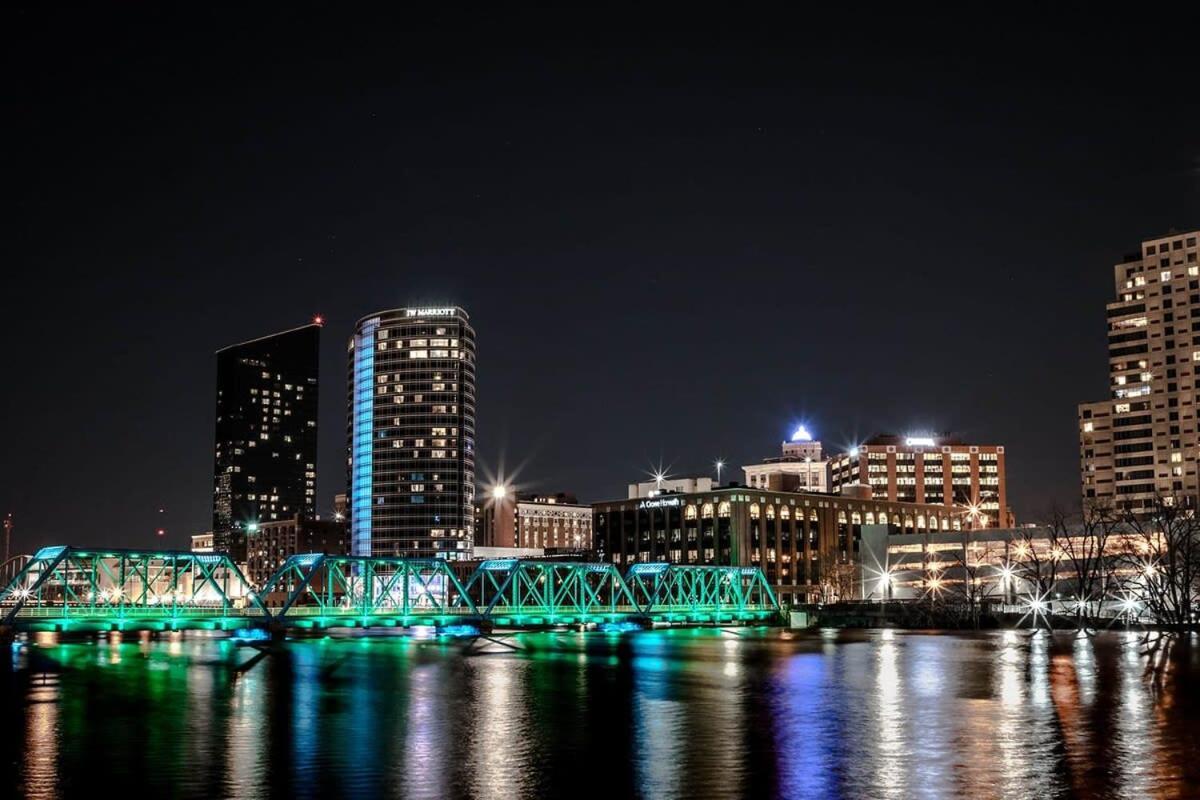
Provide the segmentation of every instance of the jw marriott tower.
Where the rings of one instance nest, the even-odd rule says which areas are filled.
[[[1113,267],[1115,298],[1107,304],[1109,398],[1078,406],[1082,497],[1085,504],[1115,507],[1141,513],[1153,510],[1156,498],[1196,507],[1200,489],[1197,472],[1200,455],[1200,264],[1198,260],[1198,231],[1169,234],[1142,242],[1140,250]]]
[[[217,352],[217,383],[214,467],[213,534],[214,549],[245,557],[245,535],[261,522],[290,519],[298,514],[311,518],[315,512],[319,346],[321,325],[319,317],[315,323],[227,347]]]
[[[348,407],[349,468],[348,485],[352,553],[356,555],[461,558],[470,557],[473,525],[476,337],[466,311],[458,307],[393,308],[359,319],[349,344]]]

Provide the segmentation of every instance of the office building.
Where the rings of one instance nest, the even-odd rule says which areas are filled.
[[[214,537],[213,532],[209,531],[191,535],[191,552],[200,553],[214,553]]]
[[[244,535],[249,525],[290,518],[297,514],[312,516],[315,508],[318,403],[319,321],[290,330],[228,347],[217,352],[216,434],[215,438],[213,524],[214,550],[231,553],[237,561],[244,560]]]
[[[297,515],[291,519],[262,523],[246,533],[247,567],[246,576],[252,585],[260,588],[290,556],[305,553],[324,553],[330,555],[344,555],[349,553],[347,530],[344,522],[335,520],[318,520]]]
[[[349,346],[349,453],[348,486],[352,552],[357,555],[469,558],[472,541],[472,502],[474,497],[475,385],[476,354],[475,335],[466,312],[459,307],[397,308],[369,315],[358,321]]]
[[[592,546],[592,515],[590,506],[580,504],[573,495],[566,493],[549,494],[526,492],[516,493],[500,487],[475,502],[476,514],[475,544],[482,547],[501,548],[541,549],[550,552],[561,550],[582,551],[590,550]]]
[[[667,493],[655,496],[592,504],[594,548],[623,570],[631,563],[654,561],[688,564],[760,566],[784,603],[851,598],[859,595],[861,531],[864,525],[883,525],[908,533],[936,530],[956,530],[962,528],[965,511],[936,504],[916,504],[852,496],[789,492],[730,486],[689,493]]]
[[[1004,446],[971,444],[949,437],[877,435],[844,454],[833,457],[830,464],[831,491],[838,492],[850,485],[865,485],[870,487],[872,497],[886,501],[939,505],[948,510],[956,508],[967,512],[964,523],[972,528],[1011,527],[1016,523],[1008,506]]]
[[[781,491],[802,491],[824,493],[829,492],[829,462],[824,457],[821,443],[816,441],[805,426],[800,426],[794,431],[790,440],[782,443],[780,456],[766,458],[759,464],[743,466],[746,486]]]
[[[1196,410],[1200,395],[1200,267],[1197,248],[1200,230],[1145,240],[1140,250],[1114,267],[1114,300],[1107,304],[1109,398],[1079,405],[1078,414],[1082,498],[1085,504],[1127,509],[1139,513],[1151,510],[1158,495],[1169,501],[1196,505],[1200,485],[1197,478],[1197,442],[1200,425]]]

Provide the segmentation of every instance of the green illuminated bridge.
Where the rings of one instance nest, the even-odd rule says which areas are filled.
[[[0,592],[0,625],[8,631],[142,631],[267,629],[280,635],[290,629],[456,627],[524,629],[563,626],[741,624],[773,621],[780,612],[774,595],[759,568],[638,563],[629,567],[624,577],[612,564],[511,559],[484,560],[464,582],[445,560],[359,557],[306,554],[293,556],[261,587],[252,587],[228,555],[169,551],[103,550],[59,546],[42,548]]]

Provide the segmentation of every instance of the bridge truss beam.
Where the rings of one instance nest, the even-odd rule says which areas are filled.
[[[0,623],[8,625],[20,620],[33,629],[60,630],[93,628],[99,630],[133,627],[141,629],[226,628],[241,626],[247,618],[262,618],[266,612],[235,563],[225,554],[122,549],[92,549],[58,546],[41,548],[5,586],[0,595]]]
[[[682,565],[661,562],[633,564],[627,571],[625,579],[641,610],[653,619],[669,621],[709,621],[766,619],[779,613],[779,604],[761,569],[755,567]]]
[[[446,560],[339,556],[314,553],[291,556],[260,589],[260,594],[274,621],[298,627],[322,627],[356,625],[363,627],[420,624],[446,624],[463,619],[479,617],[479,612]]]
[[[612,621],[638,615],[638,606],[616,567],[607,563],[497,559],[483,562],[469,580],[466,589],[486,617],[503,626],[573,624]]]

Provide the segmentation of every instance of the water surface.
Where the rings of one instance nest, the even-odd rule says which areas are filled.
[[[1150,671],[1136,636],[1115,632],[1094,637],[1005,632],[945,635],[885,631],[792,633],[745,629],[604,634],[523,634],[475,655],[481,642],[374,637],[295,641],[267,653],[226,639],[200,637],[38,644],[18,649],[4,678],[5,784],[32,798],[89,797],[143,786],[150,796],[288,798],[333,797],[637,797],[933,798],[1200,797],[1200,664],[1186,652],[1165,671]]]

